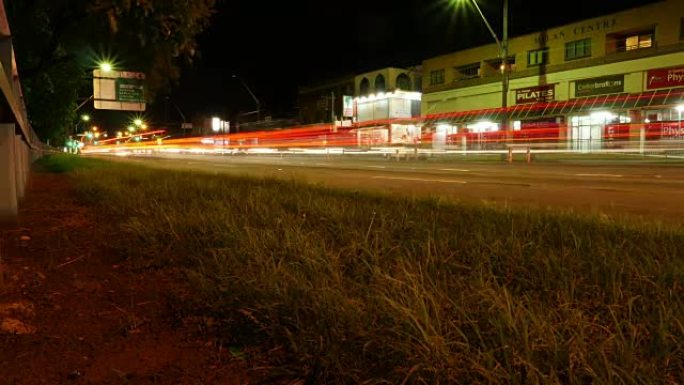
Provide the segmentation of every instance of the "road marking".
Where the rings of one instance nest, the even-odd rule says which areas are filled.
[[[387,167],[385,166],[381,166],[367,165],[369,166],[365,166],[371,168],[377,168],[384,169]]]
[[[465,172],[470,172],[470,170],[464,169],[456,169],[448,168],[445,168],[441,169],[438,170],[442,171],[448,171]]]
[[[376,179],[401,180],[412,181],[432,182],[447,183],[466,184],[466,181],[457,180],[437,179],[430,179],[410,177],[401,177],[381,176],[374,176],[371,178]]]
[[[610,177],[619,178],[623,177],[623,175],[615,174],[575,174],[575,176],[590,177]]]

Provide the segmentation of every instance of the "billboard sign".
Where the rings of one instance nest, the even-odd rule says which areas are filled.
[[[516,89],[516,104],[522,104],[542,102],[548,102],[554,100],[555,96],[555,84],[549,85],[544,85],[519,89]]]
[[[104,71],[97,69],[93,71],[93,84],[94,106],[97,109],[119,110],[130,111],[145,111],[144,86],[145,74],[138,72],[116,71]]]
[[[672,67],[674,68],[669,68],[648,70],[647,75],[647,89],[653,89],[671,87],[677,87],[684,86],[684,67]]]
[[[353,97],[349,95],[343,95],[343,117],[353,117]]]
[[[613,76],[609,76],[580,80],[575,81],[575,97],[591,96],[605,94],[619,93],[624,92],[624,75],[617,75]]]

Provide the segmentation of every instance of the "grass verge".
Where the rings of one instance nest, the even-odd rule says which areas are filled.
[[[322,188],[299,183],[135,168],[128,165],[113,165],[104,172],[92,167],[75,170],[82,196],[99,210],[101,216],[116,227],[119,249],[139,267],[182,266],[196,291],[194,311],[217,320],[225,337],[242,344],[258,343],[285,349],[287,360],[279,361],[280,370],[313,383],[610,384],[676,384],[684,382],[684,231],[651,224],[634,225],[601,218],[447,203],[432,199],[413,200]]]

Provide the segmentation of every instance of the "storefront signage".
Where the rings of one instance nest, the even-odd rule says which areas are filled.
[[[616,93],[624,92],[624,75],[617,75],[615,76],[609,76],[598,78],[579,80],[575,82],[575,97],[591,96],[596,95]]]
[[[551,84],[552,85],[545,85],[539,86],[520,89],[516,89],[516,104],[521,104],[543,102],[548,102],[554,100],[554,95],[555,85]]]
[[[647,89],[652,89],[668,87],[673,87],[684,86],[684,67],[676,67],[670,68],[649,70],[647,73]]]
[[[578,24],[571,29],[561,30],[557,30],[549,33],[547,32],[542,32],[537,36],[535,38],[535,43],[546,43],[555,40],[562,40],[579,38],[583,35],[591,33],[608,31],[614,29],[618,22],[616,18],[610,18],[583,24]]]

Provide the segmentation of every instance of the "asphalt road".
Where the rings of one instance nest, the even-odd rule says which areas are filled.
[[[401,160],[397,159],[311,156],[257,156],[155,155],[155,157],[132,156],[114,158],[120,161],[141,163],[152,167],[291,179],[328,186],[362,190],[379,191],[393,195],[426,196],[439,197],[462,202],[479,202],[489,204],[532,207],[557,211],[596,213],[639,220],[652,220],[684,225],[684,162],[658,163],[624,160],[614,161],[577,159],[567,162],[515,162],[511,164],[498,160],[480,162],[453,158],[447,159]]]

